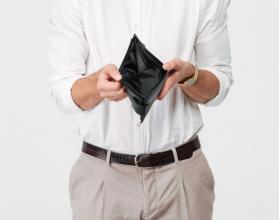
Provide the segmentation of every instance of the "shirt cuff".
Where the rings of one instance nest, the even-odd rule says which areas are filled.
[[[225,98],[228,93],[229,90],[231,85],[233,82],[232,77],[221,71],[210,67],[208,68],[199,68],[202,69],[207,70],[214,74],[217,78],[219,81],[220,86],[219,89],[218,93],[216,96],[205,103],[204,102],[204,106],[208,107],[209,106],[216,106],[220,104]]]
[[[85,75],[75,75],[68,78],[64,79],[57,82],[53,85],[52,85],[50,89],[51,93],[51,97],[55,100],[57,105],[63,112],[68,113],[76,113],[86,111],[82,109],[75,103],[75,102],[72,97],[71,90],[73,85],[75,81],[81,78],[85,77]]]

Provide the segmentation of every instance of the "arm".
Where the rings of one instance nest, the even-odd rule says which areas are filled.
[[[198,103],[205,103],[214,98],[218,93],[220,86],[220,84],[218,78],[212,73],[210,71],[204,70],[199,69],[199,75],[197,80],[194,85],[186,87],[178,85],[185,93],[188,96],[194,101]]]
[[[114,101],[119,101],[127,97],[126,89],[120,84],[121,75],[116,66],[112,64],[108,64],[93,73],[86,75],[86,64],[89,54],[89,47],[84,33],[79,4],[78,1],[68,0],[65,5],[56,10],[51,17],[49,21],[48,47],[49,73],[48,79],[51,97],[55,100],[58,107],[65,113],[74,113],[92,109],[105,98]]]
[[[94,83],[93,76],[86,76],[86,61],[89,54],[89,50],[86,38],[83,31],[83,25],[80,14],[80,8],[76,1],[70,0],[61,7],[55,9],[51,14],[48,25],[48,55],[49,69],[48,82],[51,96],[56,102],[59,109],[66,113],[74,113],[84,111],[73,99],[72,94],[72,85],[78,80],[78,84],[86,82],[86,84],[93,82]],[[76,85],[73,93],[76,93]]]
[[[98,103],[102,101],[103,99],[100,95],[99,90],[98,92],[97,86],[98,78],[100,74],[100,71],[96,72],[96,73],[88,75],[87,77],[76,80],[73,85],[71,90],[72,94],[72,97],[75,103],[83,110],[88,110],[95,107]]]
[[[231,63],[231,54],[229,37],[227,23],[228,19],[227,14],[227,9],[230,3],[230,0],[213,0],[211,1],[206,1],[201,9],[198,30],[195,45],[196,65],[199,71],[199,75],[198,79],[194,85],[184,88],[183,91],[191,98],[199,103],[203,104],[206,106],[215,106],[220,104],[226,96],[233,82]]]
[[[177,84],[191,99],[199,103],[204,104],[207,106],[220,104],[225,97],[228,92],[230,87],[233,82],[231,66],[230,46],[228,32],[227,28],[215,38],[206,42],[200,43],[195,46],[196,55],[197,67],[199,71],[199,75],[196,83],[191,86],[185,87],[181,86]],[[192,74],[194,70],[191,69],[188,75]]]
[[[85,110],[89,110],[93,108],[101,101],[105,98],[112,101],[120,101],[128,96],[124,87],[120,82],[122,77],[116,65],[112,64],[107,64],[102,68],[94,74],[90,74],[89,76],[78,80],[73,84],[72,89],[72,96],[75,101],[80,108]]]
[[[230,46],[227,25],[226,9],[228,6],[229,0],[213,0],[211,1],[207,0],[206,11],[201,11],[201,15],[209,15],[200,19],[197,37],[194,48],[196,59],[196,65],[199,71],[198,79],[194,85],[186,87],[179,85],[180,81],[193,75],[194,71],[193,64],[177,59],[164,63],[163,68],[168,70],[169,76],[158,98],[158,99],[162,99],[173,85],[176,85],[180,87],[186,95],[196,102],[203,104],[206,106],[212,106],[220,104],[223,100],[228,92],[230,87],[233,82],[231,67],[231,61]]]

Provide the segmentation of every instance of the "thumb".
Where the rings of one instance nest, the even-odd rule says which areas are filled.
[[[122,76],[119,71],[113,71],[110,73],[109,74],[113,79],[117,81],[121,80]]]

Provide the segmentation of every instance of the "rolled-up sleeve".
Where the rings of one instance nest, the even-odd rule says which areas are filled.
[[[49,69],[48,82],[51,98],[54,99],[59,109],[66,113],[74,113],[83,111],[74,101],[72,97],[72,86],[75,81],[85,76],[86,68],[86,60],[88,56],[88,46],[84,32],[78,5],[74,5],[71,7],[67,7],[63,9],[55,9],[49,18],[48,29],[48,59]]]
[[[229,91],[230,88],[233,83],[232,71],[231,62],[231,56],[230,43],[227,24],[228,23],[227,10],[231,0],[210,0],[205,4],[200,16],[199,28],[196,40],[195,47],[197,66],[200,69],[208,70],[216,76],[219,81],[220,87],[217,95],[210,100],[203,104],[206,106],[216,106],[220,104],[224,99]]]

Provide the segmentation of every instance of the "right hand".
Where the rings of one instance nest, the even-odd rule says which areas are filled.
[[[126,88],[122,85],[120,81],[122,78],[122,76],[119,71],[115,64],[108,64],[101,68],[100,73],[98,77],[97,84],[97,89],[99,93],[102,98],[107,98],[108,100],[115,101],[119,101],[127,97]]]

